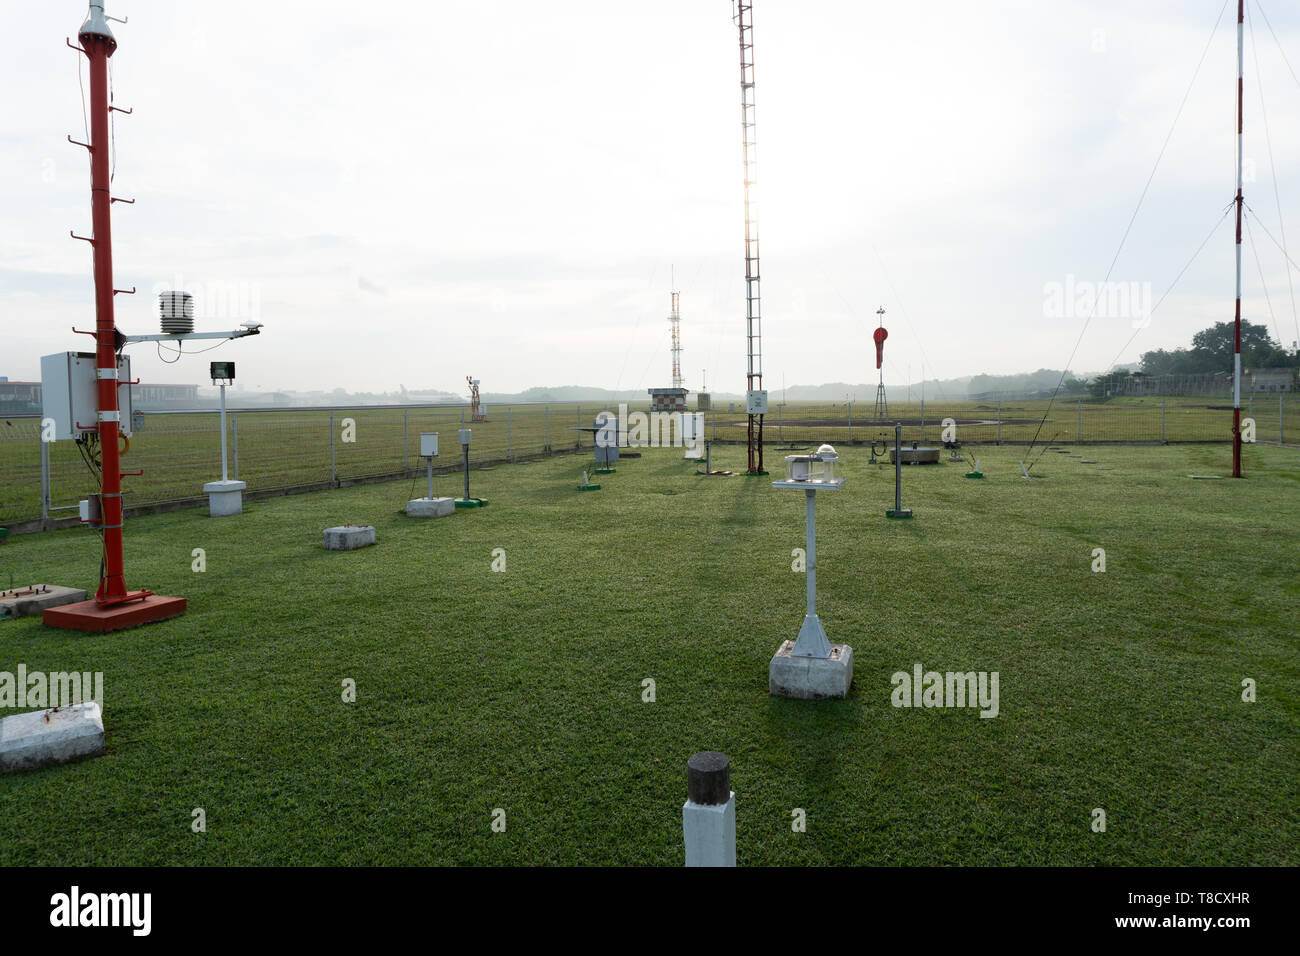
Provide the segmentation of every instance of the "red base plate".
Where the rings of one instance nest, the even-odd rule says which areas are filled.
[[[185,598],[163,596],[154,594],[144,599],[110,607],[100,606],[94,599],[47,609],[43,613],[43,623],[48,626],[94,632],[105,632],[129,628],[182,615],[186,612],[187,602]]]

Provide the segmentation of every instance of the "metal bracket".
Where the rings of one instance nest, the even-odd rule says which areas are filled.
[[[114,295],[119,294],[135,294],[136,290],[134,285],[130,290],[118,289],[113,290]]]
[[[72,331],[77,334],[82,334],[90,336],[97,339],[99,334],[96,332],[88,332],[83,330],[79,330],[72,326]]]
[[[114,111],[123,113],[129,115],[133,113],[133,108],[129,109],[122,109],[115,106],[110,106],[109,109],[110,112]]]
[[[70,134],[67,134],[67,140],[71,143],[85,148],[92,153],[94,152],[94,147],[89,144],[83,143],[79,141],[72,140]]]
[[[119,386],[124,385],[136,385],[141,383],[141,379],[137,379],[133,381],[119,382]]]
[[[83,47],[76,45],[71,44],[70,39],[65,36],[65,43],[67,47],[75,51],[80,52],[87,55]]]
[[[120,472],[119,475],[121,477],[136,476],[140,476],[144,474],[143,470],[138,471],[128,472]]]
[[[110,197],[110,204],[119,202],[127,204],[134,204],[136,200],[132,199],[125,199],[114,197]]]
[[[91,431],[98,432],[98,425],[86,426],[81,425],[79,422],[74,422],[76,429],[82,431]]]
[[[95,242],[94,238],[85,237],[76,235],[71,229],[70,231],[70,236],[75,239],[86,241],[94,246]]]

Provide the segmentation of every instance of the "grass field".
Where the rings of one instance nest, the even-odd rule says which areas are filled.
[[[904,420],[904,441],[938,441],[944,417],[958,421],[957,438],[967,444],[1050,442],[1150,442],[1229,441],[1231,417],[1226,400],[1147,397],[1094,402],[1028,400],[1003,402],[897,401],[890,404],[890,424],[884,427],[869,420],[874,407],[868,402],[774,404],[764,423],[768,442],[868,442],[885,434],[892,441],[892,420]],[[239,411],[229,421],[230,472],[260,490],[302,487],[330,481],[390,475],[418,466],[418,436],[421,431],[441,432],[441,466],[457,463],[456,432],[468,416],[460,406],[392,408]],[[201,497],[202,484],[220,477],[220,429],[216,412],[189,414],[150,414],[123,461],[123,470],[145,472],[126,479],[127,506]],[[473,460],[508,460],[554,448],[572,448],[580,437],[588,447],[592,438],[572,430],[575,425],[588,425],[605,406],[590,404],[490,406],[487,422],[473,424]],[[41,516],[40,444],[37,419],[0,419],[0,523],[29,520]],[[51,445],[51,496],[55,518],[74,514],[77,501],[96,490],[96,483],[70,440]],[[1244,402],[1243,414],[1254,417],[1259,441],[1300,440],[1300,400],[1291,395],[1280,405],[1275,394]],[[746,441],[746,418],[723,405],[709,414],[709,437],[726,442]]]
[[[1300,676],[1297,629],[1300,452],[1249,447],[1246,481],[1190,481],[1187,474],[1226,473],[1225,446],[1082,449],[1082,458],[1049,451],[1026,481],[1015,448],[981,448],[984,482],[963,479],[964,465],[905,469],[904,501],[916,519],[888,522],[893,470],[868,464],[866,448],[844,448],[847,488],[818,502],[820,612],[831,639],[856,648],[855,685],[847,701],[799,702],[767,695],[767,661],[802,620],[804,577],[791,571],[791,550],[803,544],[803,500],[760,479],[697,477],[678,451],[656,450],[620,466],[594,494],[574,490],[589,459],[572,455],[473,473],[474,488],[491,506],[424,523],[401,514],[411,482],[390,482],[249,503],[242,517],[210,520],[200,509],[139,518],[127,526],[128,584],[189,598],[190,611],[180,619],[99,637],[46,629],[32,618],[0,624],[0,670],[104,671],[107,756],[0,779],[0,864],[680,864],[686,758],[716,748],[731,757],[740,864],[1300,864]],[[982,720],[974,710],[893,709],[890,676],[919,662],[928,669],[999,672],[1000,716]],[[76,529],[15,537],[0,549],[0,575],[93,587],[98,558],[94,536]],[[356,553],[323,552],[320,529],[347,521],[376,525],[379,545]],[[714,466],[743,468],[743,448],[724,448]],[[1258,682],[1258,702],[1241,701],[1243,678]],[[191,833],[191,812],[205,809],[208,832]],[[1093,808],[1106,809],[1107,832],[1091,832]],[[807,833],[791,832],[793,809],[807,811]],[[207,571],[191,571],[191,550],[206,549]],[[1106,573],[1091,571],[1095,547],[1106,548]],[[490,571],[494,548],[506,549],[506,571]],[[342,681],[356,680],[357,702],[341,701]],[[506,832],[492,832],[493,809],[506,810]],[[656,702],[642,702],[644,678],[656,681]]]

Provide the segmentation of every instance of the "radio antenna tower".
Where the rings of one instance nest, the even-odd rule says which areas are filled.
[[[759,230],[758,231],[756,186],[757,169],[754,58],[752,27],[752,4],[737,0],[734,19],[738,26],[739,36],[742,136],[744,172],[745,260],[747,347],[747,413],[748,475],[766,474],[763,468],[763,415],[766,410],[765,394],[762,390],[762,374]]]
[[[1244,0],[1238,1],[1237,48],[1237,169],[1235,254],[1236,282],[1233,389],[1233,478],[1242,478],[1242,443],[1240,417],[1241,368],[1241,288],[1243,180],[1242,168],[1243,122],[1243,42]]]
[[[683,388],[684,384],[680,364],[680,354],[682,350],[680,343],[680,326],[679,291],[671,291],[671,312],[669,318],[671,329],[672,387],[676,389]]]

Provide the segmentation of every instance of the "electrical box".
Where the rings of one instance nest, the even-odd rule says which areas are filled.
[[[65,352],[41,357],[42,417],[54,420],[55,441],[72,440],[92,429],[98,424],[98,379],[95,353]],[[119,415],[119,432],[131,436],[133,408],[129,356],[119,356],[117,372]]]
[[[697,411],[711,411],[711,394],[706,392],[697,393],[696,404]]]
[[[427,458],[438,457],[438,433],[420,433],[419,457]]]
[[[466,446],[470,445],[471,441],[471,429],[467,428],[460,428],[458,435],[459,444]]]
[[[767,390],[758,390],[756,389],[747,391],[746,408],[746,413],[750,415],[766,415],[768,411],[768,394]]]

